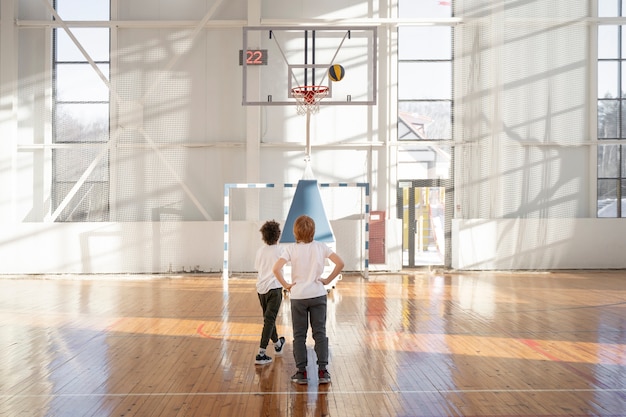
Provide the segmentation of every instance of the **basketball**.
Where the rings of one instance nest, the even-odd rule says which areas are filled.
[[[334,82],[340,81],[344,76],[345,74],[345,70],[342,66],[338,64],[334,64],[329,67],[328,74],[330,79]]]

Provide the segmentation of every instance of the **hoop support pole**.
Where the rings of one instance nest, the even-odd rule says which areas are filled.
[[[305,161],[308,161],[307,162],[311,160],[311,153],[310,132],[310,112],[307,108],[306,117],[306,142],[305,157]]]

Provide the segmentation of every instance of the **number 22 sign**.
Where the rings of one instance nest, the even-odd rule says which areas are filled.
[[[245,56],[245,61],[246,65],[267,65],[268,53],[266,49],[261,49],[257,50],[247,50]],[[244,55],[243,50],[239,50],[239,65],[243,65]]]

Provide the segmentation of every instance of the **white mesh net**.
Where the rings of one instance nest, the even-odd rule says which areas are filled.
[[[300,86],[292,89],[293,96],[296,98],[297,104],[297,111],[299,115],[303,115],[307,113],[313,114],[319,112],[319,102],[328,95],[328,87],[324,86]]]

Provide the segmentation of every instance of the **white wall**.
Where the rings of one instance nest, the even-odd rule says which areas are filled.
[[[223,245],[221,239],[223,227],[221,222],[133,222],[129,223],[26,223],[3,226],[0,256],[0,274],[32,273],[36,274],[75,273],[155,273],[198,269],[202,271],[215,272],[221,270],[223,255]]]
[[[49,13],[39,0],[1,1],[0,54],[0,273],[147,273],[196,268],[205,271],[221,270],[223,251],[223,187],[225,183],[260,182],[294,182],[303,175],[304,119],[288,108],[249,109],[241,105],[241,71],[237,59],[249,7],[258,6],[261,21],[287,24],[318,19],[326,25],[335,19],[379,25],[379,39],[394,40],[396,27],[380,19],[395,7],[395,1],[324,0],[319,2],[264,0],[253,2],[225,0],[193,41],[186,38],[216,1],[115,0],[121,25],[113,27],[112,85],[120,100],[112,107],[111,180],[111,223],[50,223],[52,163],[51,159],[50,82],[51,33]],[[516,3],[485,0],[457,1],[456,17],[464,22],[455,27],[454,227],[452,235],[452,266],[461,269],[622,268],[623,230],[621,219],[595,219],[595,168],[593,70],[596,62],[589,62],[591,26],[585,22],[590,4],[585,0]],[[371,182],[371,209],[394,213],[395,184],[394,145],[396,97],[394,42],[379,44],[378,104],[371,108],[328,106],[312,119],[312,133],[324,145],[313,149],[312,169],[321,182]],[[388,248],[389,269],[396,270],[401,262],[401,233],[395,219],[388,219]],[[354,238],[347,227],[337,246],[352,263]],[[240,256],[247,259],[257,245],[250,244]]]
[[[452,267],[459,269],[557,269],[580,268],[624,268],[626,264],[623,219],[596,219],[596,165],[595,118],[588,115],[595,113],[595,62],[589,60],[593,55],[593,27],[586,24],[563,24],[588,17],[590,3],[586,1],[527,2],[518,4],[496,3],[479,0],[460,1],[459,13],[467,19],[462,31],[456,31],[457,85],[460,141],[456,149],[454,220],[452,224]],[[551,23],[534,17],[547,15],[554,17]]]
[[[1,55],[2,99],[0,126],[3,136],[0,160],[0,183],[8,185],[0,200],[0,273],[148,273],[187,270],[220,271],[223,264],[223,196],[225,183],[257,182],[294,183],[304,175],[305,118],[297,115],[294,108],[248,108],[241,105],[242,83],[237,51],[242,48],[242,29],[252,3],[226,0],[186,0],[175,2],[146,0],[112,1],[113,19],[122,23],[111,26],[111,132],[106,163],[110,177],[110,222],[96,223],[50,223],[54,153],[58,150],[52,142],[51,95],[52,25],[44,3],[34,0],[3,2]],[[350,107],[342,110],[336,106],[321,111],[311,122],[311,133],[315,140],[311,168],[321,182],[368,182],[372,165],[372,152],[366,149],[352,150],[345,143],[379,141],[374,108]],[[345,18],[361,18],[371,7],[365,2],[351,0],[299,7],[261,0],[263,19],[281,18],[289,8],[297,16],[310,18],[316,15],[311,8],[318,8],[320,17],[328,18],[336,13]],[[352,248],[356,240],[340,221],[337,225],[347,263],[356,269],[362,255]],[[70,180],[77,180],[103,145],[94,145],[95,150],[84,154]],[[253,239],[243,238],[243,260],[250,260],[259,244],[257,228]],[[205,28],[195,26],[213,10]],[[257,120],[248,116],[257,110],[263,115]],[[15,18],[30,23],[16,25]],[[248,137],[256,130],[258,139]],[[238,268],[250,269],[246,262]]]
[[[97,223],[25,223],[3,226],[0,244],[0,274],[50,274],[121,273],[221,272],[224,258],[223,222],[159,222]],[[231,238],[232,248],[229,258],[231,272],[254,272],[254,259],[256,251],[261,244],[258,222],[233,222]],[[364,249],[362,242],[362,222],[351,220],[330,222],[337,239],[336,249],[346,264],[345,271],[359,271],[363,269]],[[401,257],[391,255],[386,266],[379,265],[374,269],[395,270],[401,269]],[[388,227],[388,245],[396,245],[399,234],[392,227]]]
[[[561,269],[617,269],[626,268],[626,223],[621,219],[573,219],[530,219],[454,220],[452,234],[454,251],[452,258],[452,268],[464,270],[538,270]]]

